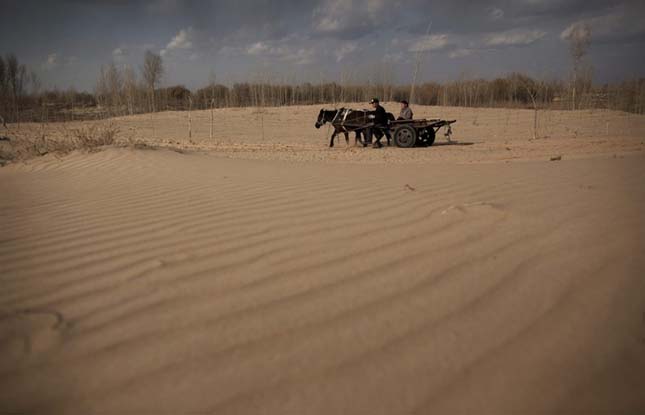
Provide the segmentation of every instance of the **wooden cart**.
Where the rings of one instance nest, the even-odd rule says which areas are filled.
[[[411,120],[402,120],[390,121],[389,125],[395,146],[407,148],[417,145],[430,146],[435,142],[436,134],[441,128],[446,127],[445,135],[449,141],[452,133],[451,126],[457,120],[425,119],[415,119]]]

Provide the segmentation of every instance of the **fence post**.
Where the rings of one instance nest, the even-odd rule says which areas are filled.
[[[210,121],[210,139],[211,141],[213,140],[213,136],[214,118],[214,99],[212,99],[211,102],[211,109],[210,113],[211,117]]]
[[[192,120],[191,115],[192,103],[192,99],[190,96],[188,99],[189,103],[188,110],[188,138],[191,139],[192,139]]]

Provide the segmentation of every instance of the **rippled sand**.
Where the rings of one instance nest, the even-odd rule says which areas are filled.
[[[239,146],[256,146],[263,151],[237,153],[197,144],[198,152],[120,148],[57,157],[49,156],[0,168],[0,412],[7,413],[420,414],[465,414],[638,413],[645,410],[645,256],[645,158],[633,135],[613,143],[591,143],[595,138],[565,138],[575,156],[542,140],[518,162],[509,162],[503,142],[492,138],[492,150],[462,130],[454,140],[476,144],[415,149],[326,149],[323,134],[309,126],[311,154],[322,154],[320,163],[287,139],[261,143],[251,139]],[[518,148],[531,148],[532,141],[516,139]],[[565,154],[561,161],[548,161],[551,153]],[[193,148],[185,139],[175,139],[184,148]]]

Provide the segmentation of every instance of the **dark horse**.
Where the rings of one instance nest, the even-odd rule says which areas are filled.
[[[339,133],[343,133],[345,137],[347,145],[349,145],[349,135],[348,133],[353,131],[355,134],[355,145],[359,142],[365,146],[364,142],[361,138],[361,128],[367,121],[367,114],[362,111],[355,111],[343,108],[335,110],[329,110],[321,109],[318,116],[315,126],[318,129],[322,127],[325,123],[330,123],[334,128],[330,141],[330,147],[334,147],[334,140]]]
[[[370,126],[371,120],[369,116],[369,111],[365,110],[354,110],[343,108],[335,110],[329,110],[321,109],[314,127],[318,129],[326,123],[330,123],[334,128],[330,141],[330,147],[334,147],[334,140],[339,133],[343,133],[345,137],[347,145],[349,145],[349,132],[355,132],[355,145],[359,142],[364,146],[369,145],[365,140],[364,128]],[[391,137],[388,130],[384,132],[389,146]],[[394,120],[394,116],[387,112],[388,120]],[[377,134],[378,141],[384,134]]]

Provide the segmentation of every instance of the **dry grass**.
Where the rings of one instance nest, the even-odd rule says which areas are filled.
[[[68,129],[64,125],[60,130],[60,134],[48,136],[43,128],[39,135],[17,135],[12,138],[7,137],[0,149],[0,161],[2,165],[12,161],[22,161],[49,154],[63,155],[75,151],[94,151],[99,148],[116,144],[120,128],[113,124],[101,125],[90,124]]]

